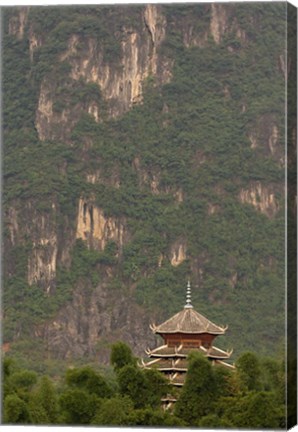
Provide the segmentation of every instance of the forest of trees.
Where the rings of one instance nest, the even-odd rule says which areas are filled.
[[[8,424],[34,424],[89,425],[185,427],[202,427],[278,429],[285,427],[285,364],[269,358],[261,359],[251,352],[244,353],[237,359],[235,372],[220,366],[212,366],[211,362],[199,353],[194,351],[189,356],[186,382],[182,389],[175,389],[160,372],[154,369],[144,369],[140,368],[128,345],[118,341],[111,348],[111,364],[113,368],[113,374],[107,377],[88,365],[78,368],[69,368],[63,376],[53,378],[20,368],[11,357],[4,358],[3,371],[3,423]],[[179,398],[173,409],[163,411],[160,398],[168,394],[174,395]]]

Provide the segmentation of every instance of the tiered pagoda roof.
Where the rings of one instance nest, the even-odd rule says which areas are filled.
[[[230,357],[233,351],[227,352],[220,349],[214,346],[210,346],[208,349],[203,346],[195,347],[194,348],[184,347],[182,343],[181,345],[177,346],[170,347],[167,345],[160,346],[153,350],[147,350],[146,353],[148,357],[167,358],[173,358],[177,357],[186,358],[190,353],[194,351],[198,351],[210,358],[217,358],[226,359]]]
[[[234,366],[226,362],[230,357],[233,350],[227,352],[217,347],[213,346],[213,341],[217,336],[225,333],[228,326],[220,326],[215,324],[199,313],[195,311],[191,303],[191,292],[189,281],[187,287],[186,303],[183,310],[179,312],[160,325],[150,325],[153,332],[162,336],[165,342],[163,345],[152,350],[148,349],[146,353],[149,358],[147,362],[142,361],[141,367],[146,368],[155,368],[165,374],[172,385],[176,387],[180,387],[184,385],[185,380],[188,367],[187,357],[192,351],[200,352],[212,362],[212,365],[219,365],[224,366],[230,369],[234,369]],[[168,397],[164,398],[163,403],[166,409],[174,403],[176,399],[172,395],[168,395]]]
[[[185,307],[185,308],[163,323],[159,326],[151,325],[152,331],[157,334],[182,333],[189,334],[199,334],[206,333],[216,335],[224,334],[228,327],[221,327],[213,323],[203,316],[194,310],[193,307]]]

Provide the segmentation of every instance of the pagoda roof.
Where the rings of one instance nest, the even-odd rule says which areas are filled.
[[[163,397],[162,397],[161,401],[164,402],[175,402],[177,401],[177,397],[175,397],[171,395],[167,394],[169,395],[167,395]]]
[[[146,350],[146,354],[150,357],[170,357],[177,358],[181,357],[183,358],[187,357],[190,352],[199,350],[196,348],[184,347],[182,343],[180,346],[174,346],[170,347],[166,344],[158,347],[152,350],[148,349]]]
[[[186,372],[188,367],[188,366],[186,358],[170,359],[162,358],[158,358],[146,363],[144,363],[144,367],[147,368],[152,368],[152,367],[156,368],[161,371],[177,371]]]
[[[216,365],[218,365],[226,367],[232,370],[235,370],[236,368],[234,364],[230,364],[225,362],[221,360],[216,359],[215,362]]]
[[[157,326],[153,325],[152,324],[151,328],[154,333],[161,334],[179,333],[190,334],[200,334],[204,333],[211,334],[215,335],[224,334],[227,328],[228,327],[221,327],[213,323],[193,309],[193,307],[189,307],[185,306],[184,309],[173,316],[163,323]]]
[[[146,369],[150,369],[154,368],[166,374],[171,384],[175,386],[183,386],[185,382],[186,377],[188,368],[188,362],[186,356],[182,357],[175,358],[163,357],[156,357],[146,362],[142,359],[142,364],[139,364],[139,366]],[[205,354],[211,361],[213,366],[222,366],[227,368],[231,370],[235,370],[235,366],[224,361],[221,359],[228,359],[231,353],[226,353],[218,348],[212,347],[211,348],[216,351],[214,356],[210,355],[210,350],[205,349]],[[165,349],[164,346],[159,348]]]
[[[183,386],[185,382],[186,377],[186,373],[176,373],[170,377],[170,382],[172,385],[179,386]]]
[[[180,346],[169,347],[168,345],[164,345],[156,348],[153,350],[147,350],[146,352],[149,357],[158,358],[185,358],[193,351],[197,352],[198,351],[210,358],[221,359],[228,358],[232,355],[232,350],[229,352],[224,351],[214,346],[207,348],[202,346],[194,348],[184,347],[182,343]]]

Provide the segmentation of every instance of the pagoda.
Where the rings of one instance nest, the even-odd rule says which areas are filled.
[[[228,352],[221,350],[213,345],[214,339],[219,335],[225,334],[227,327],[221,327],[213,323],[202,315],[195,311],[191,303],[191,292],[190,281],[187,285],[186,303],[182,311],[179,312],[160,325],[150,325],[151,330],[163,338],[164,344],[152,350],[148,349],[146,353],[149,358],[147,362],[142,361],[142,368],[155,368],[166,375],[172,385],[177,388],[182,387],[185,381],[187,370],[187,356],[193,351],[199,351],[211,361],[213,365],[220,365],[230,369],[235,369],[235,366],[227,362],[233,351]],[[162,400],[164,409],[170,408],[177,399],[175,396],[169,395]]]

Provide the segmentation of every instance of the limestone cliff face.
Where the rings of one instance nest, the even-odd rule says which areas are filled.
[[[144,81],[150,74],[156,75],[158,70],[158,63],[157,50],[165,35],[164,21],[157,13],[157,7],[153,5],[148,5],[145,10],[144,15],[144,24],[141,32],[134,31],[132,28],[124,28],[121,43],[121,59],[119,65],[111,65],[105,62],[103,52],[99,49],[95,40],[90,39],[85,53],[78,60],[73,58],[77,55],[77,46],[79,38],[70,40],[69,50],[62,57],[63,60],[67,59],[70,63],[72,67],[70,74],[75,81],[81,78],[87,82],[93,82],[99,85],[102,90],[103,95],[109,106],[109,114],[112,116],[117,116],[128,110],[133,104],[141,101]],[[167,71],[163,70],[160,78],[162,82],[168,78],[164,75]]]
[[[167,254],[160,254],[158,258],[157,263],[157,264],[160,269],[164,263],[169,261],[172,266],[176,267],[183,263],[187,258],[187,248],[186,241],[183,239],[178,239],[180,240],[176,240],[173,244],[172,243]]]
[[[15,207],[11,206],[7,209],[7,214],[6,225],[8,228],[10,236],[10,242],[13,247],[14,245],[18,243],[19,239],[18,240],[19,228],[19,220],[18,211]]]
[[[42,83],[40,90],[40,93],[38,103],[38,107],[36,113],[36,128],[38,132],[39,138],[44,141],[46,138],[51,139],[53,136],[53,131],[51,134],[50,132],[46,133],[46,131],[50,129],[52,124],[54,115],[53,110],[53,100],[51,94],[52,93],[51,88],[49,84]]]
[[[34,54],[36,50],[42,46],[44,42],[44,37],[42,34],[38,34],[36,33],[31,25],[29,29],[28,36],[29,43],[29,47],[30,59],[32,63],[34,59]]]
[[[244,44],[247,40],[247,36],[245,31],[241,27],[236,19],[231,17],[232,15],[232,8],[220,3],[212,3],[211,6],[210,32],[216,44],[220,44],[224,37],[227,32],[234,33],[239,40]],[[228,50],[232,52],[233,48],[229,45]]]
[[[29,285],[36,284],[45,290],[45,292],[49,294],[55,288],[56,280],[57,255],[58,251],[58,241],[56,221],[56,207],[55,203],[52,203],[51,212],[40,213],[32,208],[32,204],[29,203],[29,207],[27,210],[30,214],[32,218],[26,228],[26,232],[32,241],[32,248],[28,258],[28,281]]]
[[[43,329],[43,336],[47,342],[49,354],[55,357],[64,359],[76,357],[96,357],[100,363],[109,363],[109,344],[119,340],[123,340],[130,344],[135,354],[141,356],[149,344],[154,345],[154,338],[149,328],[151,317],[141,308],[135,304],[132,298],[125,292],[121,294],[111,292],[106,283],[102,281],[90,294],[86,294],[88,287],[80,285],[74,292],[72,301],[67,306],[56,318]]]
[[[92,101],[83,103],[81,101],[70,106],[67,106],[60,111],[55,110],[56,90],[56,84],[52,77],[47,77],[41,84],[36,113],[35,122],[36,130],[41,141],[58,139],[68,143],[70,140],[71,133],[75,125],[81,117],[83,113],[89,113],[97,121],[99,121],[100,115],[100,109],[96,103]]]
[[[220,212],[220,206],[217,204],[208,203],[207,210],[208,215],[212,215],[218,213],[219,210]]]
[[[148,78],[158,87],[171,81],[175,62],[164,48],[164,43],[176,25],[186,50],[205,48],[212,39],[217,49],[229,33],[243,45],[248,44],[248,36],[233,16],[232,7],[218,3],[207,4],[208,16],[201,28],[191,16],[170,20],[160,5],[150,4],[142,6],[138,26],[127,24],[118,28],[119,56],[112,59],[106,57],[104,46],[93,36],[83,36],[79,32],[68,35],[55,67],[65,67],[65,88],[75,90],[85,86],[95,85],[100,96],[85,100],[67,99],[61,101],[59,75],[55,69],[46,71],[38,84],[36,101],[35,126],[40,140],[63,143],[68,150],[75,147],[72,132],[83,114],[89,114],[97,124],[118,118],[142,102]],[[101,163],[101,155],[80,174],[82,189],[76,185],[78,192],[71,205],[75,208],[71,216],[62,214],[58,200],[49,198],[49,210],[39,210],[38,201],[27,199],[9,203],[5,214],[9,249],[30,242],[26,278],[29,285],[37,285],[48,296],[55,295],[58,266],[70,268],[73,245],[80,238],[90,250],[104,251],[109,241],[117,244],[119,263],[123,257],[122,251],[133,239],[134,220],[125,217],[108,215],[92,193],[99,184],[121,190],[121,171],[118,166],[112,167],[108,178]],[[109,354],[108,344],[116,340],[128,342],[136,355],[143,355],[145,347],[155,342],[148,325],[155,318],[135,302],[134,292],[137,283],[117,275],[122,271],[120,264],[114,268],[102,265],[98,283],[93,286],[89,280],[78,280],[73,287],[72,297],[53,318],[35,329],[46,342],[49,355],[67,360],[73,357],[96,356],[100,362],[108,362]],[[183,185],[163,186],[161,167],[142,165],[142,152],[138,149],[128,159],[140,190],[152,195],[152,201],[167,195],[178,211],[191,200],[191,192]],[[283,166],[282,133],[277,117],[270,113],[251,119],[246,131],[246,145]],[[154,256],[156,269],[171,264],[177,274],[186,260],[195,281],[198,285],[203,281],[208,260],[207,252],[197,256],[191,255],[192,248],[181,230]],[[274,186],[255,181],[238,190],[233,198],[270,218],[275,218],[280,208],[278,192]],[[28,54],[33,70],[36,65],[39,50],[46,42],[46,35],[36,30],[30,21],[29,8],[20,8],[8,23],[9,34],[19,41],[27,36]],[[206,218],[220,218],[228,192],[219,183],[213,186],[215,196],[202,199]],[[212,160],[212,152],[204,152],[198,141],[189,169],[198,171]],[[80,148],[79,156],[88,166],[88,150],[94,145],[87,135]],[[224,102],[230,103],[233,96],[231,83],[221,85]],[[170,123],[174,103],[160,107],[162,114],[169,114],[163,125],[165,130]],[[219,289],[209,295],[210,302],[224,302],[224,296]],[[233,270],[228,281],[229,286],[233,289],[238,285],[240,276]],[[281,75],[287,74],[284,56],[279,56],[277,62]],[[243,96],[242,115],[251,109]],[[121,281],[121,288],[113,288],[115,274]],[[234,54],[233,46],[227,46],[228,53]],[[65,165],[65,177],[69,167]]]
[[[97,170],[86,174],[86,181],[91,184],[102,184],[106,185],[111,186],[118,189],[120,186],[121,181],[119,171],[116,169],[114,169],[112,175],[108,178],[105,177],[100,169]]]
[[[228,27],[228,17],[227,8],[222,4],[211,3],[211,13],[210,30],[214,40],[217,44],[219,44]]]
[[[282,138],[280,135],[279,129],[277,124],[277,120],[274,115],[270,114],[265,114],[258,118],[248,134],[252,149],[260,150],[264,151],[269,155],[273,157],[282,166],[284,166],[284,154],[282,146]]]
[[[27,273],[27,281],[29,285],[37,285],[48,294],[52,294],[56,283],[56,275],[57,261],[59,242],[56,223],[57,213],[56,205],[53,201],[50,211],[39,211],[36,207],[36,202],[29,201],[24,209],[16,206],[12,206],[7,210],[6,221],[10,236],[10,243],[9,248],[17,245],[25,245],[30,239],[30,246],[28,254]]]
[[[121,252],[124,243],[128,236],[127,230],[125,224],[125,220],[112,217],[105,217],[103,210],[98,207],[91,201],[80,199],[79,204],[77,220],[76,237],[81,239],[87,242],[88,246],[103,251],[108,241],[114,241],[118,246],[118,250]]]
[[[181,264],[186,258],[186,242],[182,240],[181,241],[177,241],[172,245],[170,253],[170,261],[172,265],[176,267],[177,266]]]
[[[60,57],[61,62],[67,61],[71,67],[69,77],[75,82],[82,80],[86,83],[96,83],[101,90],[104,101],[107,106],[108,116],[116,117],[124,113],[134,105],[142,101],[143,88],[146,78],[152,76],[156,78],[157,83],[161,84],[170,80],[172,62],[168,59],[159,56],[158,50],[165,37],[166,31],[166,20],[161,14],[159,6],[150,4],[144,7],[142,28],[138,31],[129,27],[123,28],[120,36],[121,56],[117,64],[110,63],[105,60],[103,49],[94,38],[90,38],[82,40],[79,35],[72,35],[68,41],[68,48]],[[94,102],[85,107],[80,104],[64,110],[58,114],[53,111],[55,83],[47,76],[41,85],[38,107],[36,115],[36,126],[41,140],[60,138],[66,139],[69,135],[72,128],[83,111],[92,115],[97,122],[101,121],[103,107]],[[79,49],[83,42],[84,50]]]
[[[16,38],[21,39],[24,37],[25,27],[27,23],[28,15],[29,11],[29,7],[19,7],[18,9],[18,13],[11,17],[8,24],[9,26],[9,34],[12,35],[16,36]]]
[[[68,47],[60,57],[60,62],[67,62],[70,66],[69,78],[75,82],[96,83],[99,87],[103,97],[102,103],[94,102],[71,105],[59,112],[55,112],[54,107],[56,87],[55,81],[50,76],[46,76],[41,84],[35,123],[40,140],[57,139],[68,140],[74,126],[83,112],[88,113],[98,122],[102,121],[103,111],[107,111],[108,117],[118,117],[127,111],[135,104],[141,103],[146,78],[153,77],[158,85],[170,82],[174,60],[166,57],[161,54],[160,48],[167,35],[167,21],[158,5],[149,4],[144,7],[142,14],[142,26],[137,30],[131,27],[123,27],[118,38],[120,42],[120,60],[112,63],[105,60],[103,47],[93,38],[83,38],[78,34],[71,35],[68,41]],[[229,9],[224,5],[213,3],[211,7],[211,15],[209,28],[202,32],[195,31],[192,22],[180,23],[182,35],[186,47],[197,46],[201,47],[205,45],[210,34],[213,38],[218,45],[227,31],[235,31],[237,37],[241,40],[245,40],[246,35],[235,20],[231,22]],[[42,37],[29,30],[30,53],[31,59],[33,59],[34,51],[43,44]],[[18,30],[14,29],[19,34],[23,34],[22,26],[19,22]]]
[[[242,189],[240,192],[239,198],[242,203],[247,203],[253,205],[257,211],[259,211],[269,217],[271,217],[275,215],[279,208],[279,206],[273,190],[272,188],[264,186],[260,182],[252,183],[248,189]]]

